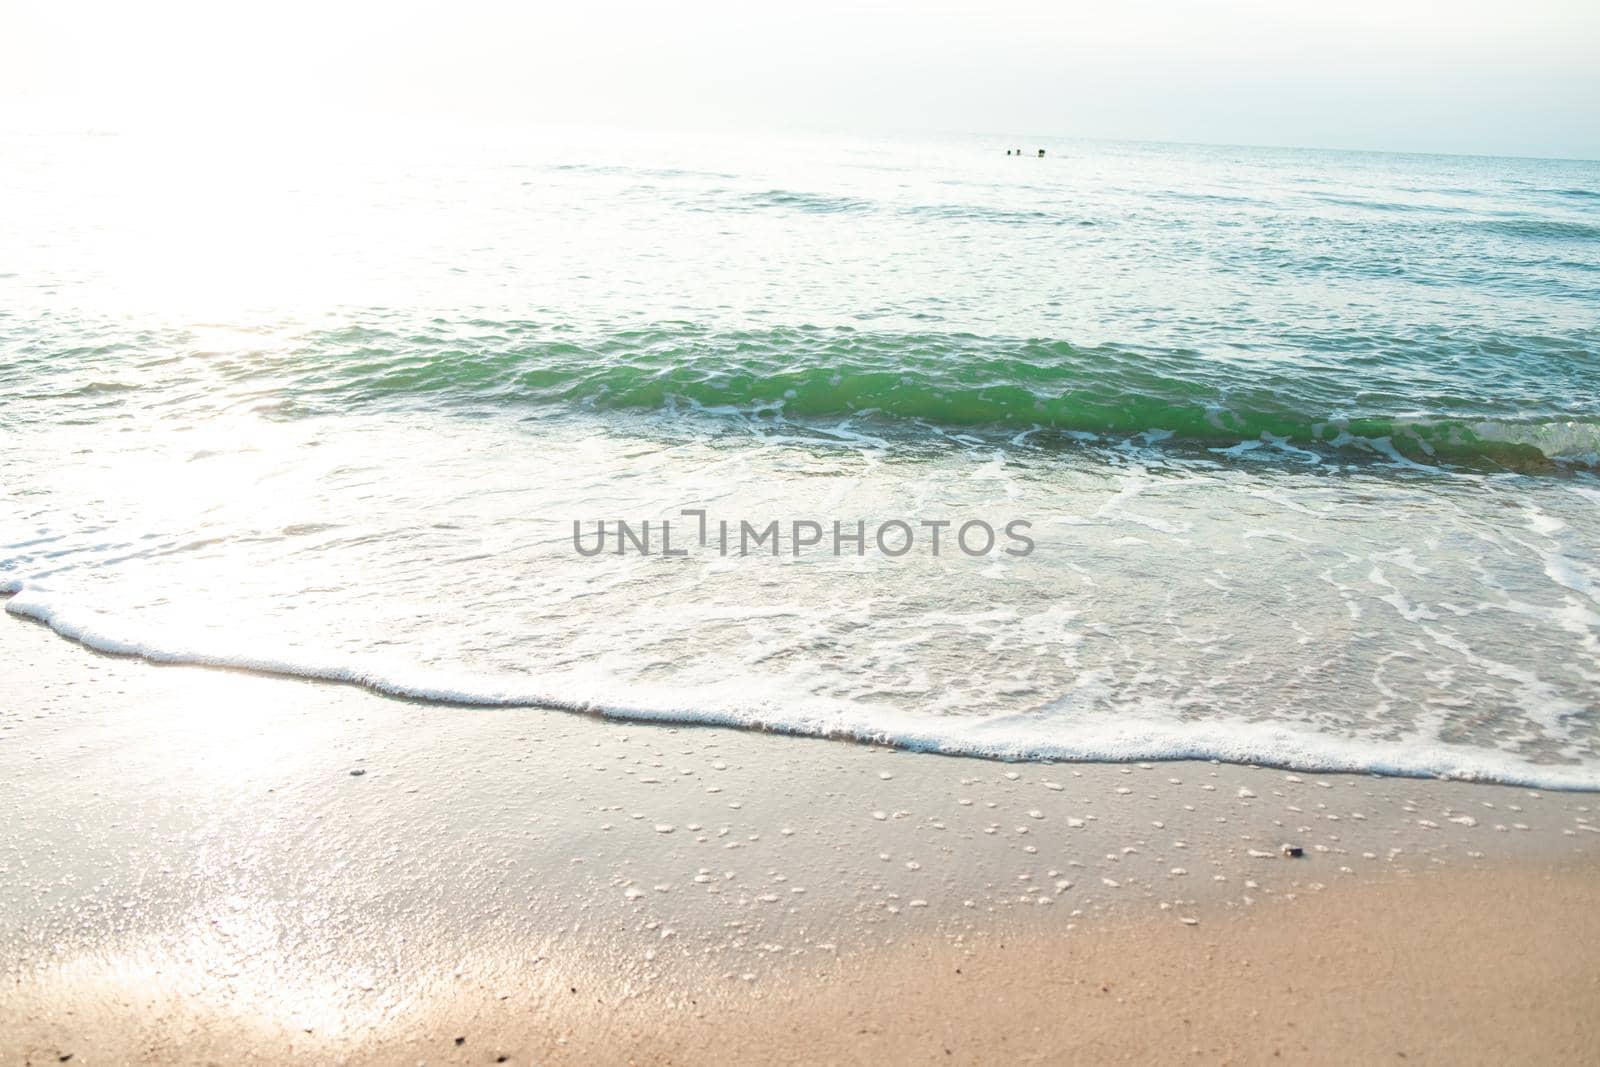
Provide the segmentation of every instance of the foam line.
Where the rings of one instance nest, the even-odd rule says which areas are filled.
[[[502,686],[485,677],[382,673],[347,664],[261,657],[202,648],[169,647],[101,628],[88,616],[59,607],[14,580],[0,584],[8,613],[38,621],[63,637],[99,652],[160,663],[211,667],[353,685],[384,696],[453,706],[546,708],[623,720],[756,729],[791,735],[852,740],[924,752],[1014,761],[1113,762],[1207,760],[1278,767],[1291,770],[1466,780],[1554,790],[1600,790],[1600,768],[1590,765],[1541,766],[1488,750],[1433,741],[1381,744],[1337,737],[1280,724],[1130,720],[1107,724],[1072,724],[1073,737],[1052,736],[1062,730],[1023,716],[978,720],[954,718],[937,719],[852,707],[777,707],[766,701],[736,711],[696,705],[636,704]]]

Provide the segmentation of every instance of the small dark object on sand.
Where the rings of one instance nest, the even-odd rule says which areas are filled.
[[[357,768],[358,769],[353,769],[349,772],[351,776],[361,776],[366,773],[365,769]]]
[[[1282,848],[1283,855],[1288,858],[1301,858],[1304,854],[1303,847],[1285,844]]]
[[[464,1045],[466,1038],[463,1036],[457,1036],[454,1040],[454,1044],[458,1046]]]

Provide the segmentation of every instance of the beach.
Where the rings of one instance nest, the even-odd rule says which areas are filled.
[[[448,125],[314,135],[0,132],[10,249],[0,280],[0,1064],[421,1063],[1584,1062],[1600,1058],[1600,425],[1593,161],[1061,139],[945,134],[480,131]]]
[[[99,655],[14,616],[0,625],[7,702],[0,718],[0,800],[9,814],[0,909],[4,1062],[163,1063],[343,1061],[349,1063],[821,1062],[1196,1061],[1578,1062],[1595,1054],[1600,993],[1600,813],[1592,795],[1452,781],[1299,772],[1212,762],[1012,763],[722,728],[633,723],[535,708],[465,708],[390,699],[347,686]]]

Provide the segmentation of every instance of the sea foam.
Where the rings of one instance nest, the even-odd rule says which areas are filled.
[[[1002,716],[987,720],[943,719],[796,700],[791,708],[771,699],[741,707],[719,707],[688,703],[610,701],[604,692],[578,695],[520,687],[497,678],[391,667],[381,670],[344,663],[255,656],[222,647],[164,645],[110,628],[93,612],[60,607],[11,579],[0,590],[10,594],[6,611],[44,624],[57,634],[95,651],[159,663],[225,669],[356,686],[382,696],[455,706],[539,709],[587,714],[630,721],[754,729],[781,734],[884,744],[914,751],[1013,761],[1089,761],[1116,762],[1208,760],[1300,770],[1478,781],[1552,790],[1600,790],[1600,765],[1542,766],[1480,748],[1423,740],[1381,744],[1330,735],[1289,723],[1105,721],[1068,727],[1069,736],[1055,736],[1059,729],[1041,732],[1039,721],[1027,716]]]

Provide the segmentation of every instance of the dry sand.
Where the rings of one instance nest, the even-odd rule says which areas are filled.
[[[372,1062],[385,1063],[807,1062],[1228,1061],[1593,1062],[1600,1058],[1600,801],[1591,795],[1195,763],[1120,765],[1004,764],[738,731],[625,724],[548,711],[445,708],[388,700],[355,689],[97,656],[19,620],[0,620],[0,811],[0,1063]]]

